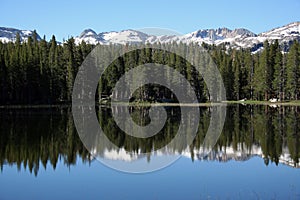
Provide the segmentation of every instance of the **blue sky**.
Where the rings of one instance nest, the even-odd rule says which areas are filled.
[[[34,1],[8,0],[1,0],[0,5],[1,9],[0,16],[0,26],[31,30],[36,29],[41,36],[46,35],[48,40],[54,33],[58,40],[66,39],[71,36],[78,36],[85,28],[91,28],[97,32],[102,32],[107,31],[149,27],[156,27],[172,29],[182,33],[186,33],[205,28],[210,28],[227,27],[233,29],[242,27],[258,33],[296,21],[300,21],[300,0],[247,0],[243,1],[239,0],[228,1],[222,0],[219,1],[203,0],[186,0],[182,1],[152,0],[145,1],[139,0],[92,1],[86,0],[79,0],[70,1],[56,0],[46,1],[38,0]]]

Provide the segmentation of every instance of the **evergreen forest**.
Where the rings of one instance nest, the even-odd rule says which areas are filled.
[[[33,37],[22,43],[18,34],[15,42],[4,43],[0,42],[0,105],[17,104],[67,104],[71,102],[74,81],[79,68],[84,60],[95,46],[82,42],[76,46],[74,38],[70,38],[62,43],[57,42],[54,35],[48,42],[45,38],[37,40],[37,35],[34,31]],[[300,45],[297,40],[291,44],[288,52],[283,52],[277,40],[272,43],[265,41],[263,45],[263,50],[257,53],[252,53],[250,49],[230,49],[223,45],[216,46],[203,43],[202,47],[207,50],[220,71],[225,87],[227,100],[238,100],[242,99],[255,100],[267,100],[275,98],[281,101],[300,99]],[[105,72],[99,81],[98,91],[96,97],[96,101],[111,94],[114,85],[120,76],[131,67],[145,63],[154,62],[170,66],[177,70],[188,79],[195,90],[199,101],[204,102],[210,101],[211,98],[202,77],[193,68],[188,62],[176,54],[164,52],[149,48],[138,51],[128,52],[114,61]],[[134,94],[134,99],[149,101],[161,98],[173,98],[171,93],[167,88],[157,85],[143,86],[140,92]],[[174,46],[178,48],[184,48],[184,44],[171,43],[173,44],[157,44]],[[188,44],[190,49],[197,44]],[[114,49],[114,43],[108,46]],[[129,45],[122,45],[125,50]],[[199,53],[195,52],[195,57]]]

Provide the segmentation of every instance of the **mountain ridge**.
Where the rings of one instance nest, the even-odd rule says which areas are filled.
[[[241,28],[231,29],[225,27],[214,29],[200,29],[180,36],[172,35],[159,35],[161,36],[150,35],[131,29],[118,31],[106,32],[101,32],[96,35],[114,35],[111,37],[105,38],[101,36],[101,40],[93,40],[87,35],[82,34],[74,38],[77,44],[83,41],[94,45],[98,44],[106,44],[113,43],[122,44],[129,43],[129,44],[142,42],[143,43],[158,43],[156,42],[164,43],[173,42],[192,43],[196,43],[200,44],[205,43],[213,45],[219,45],[224,44],[228,48],[234,48],[238,49],[243,48],[250,48],[252,52],[256,52],[260,51],[263,47],[263,43],[266,39],[270,42],[277,40],[281,46],[283,51],[288,51],[290,44],[295,40],[300,41],[300,22],[292,22],[283,26],[280,26],[264,32],[256,34],[249,30],[245,28]],[[127,34],[123,35],[125,31]]]
[[[77,36],[74,37],[76,45],[84,41],[87,43],[95,45],[98,44],[111,44],[109,43],[120,44],[153,43],[183,42],[181,43],[196,43],[200,44],[205,43],[213,45],[219,45],[224,44],[228,48],[234,48],[238,49],[243,48],[250,48],[254,52],[258,51],[263,48],[263,43],[266,39],[271,42],[278,40],[284,51],[288,51],[290,44],[295,40],[300,41],[300,21],[292,22],[283,26],[277,27],[267,31],[257,34],[245,28],[230,29],[225,27],[214,29],[201,29],[182,35],[160,35],[158,36],[149,34],[136,30],[130,29],[118,31],[103,32],[97,33],[92,28],[86,29]],[[32,37],[34,31],[26,30],[21,30],[13,28],[0,27],[0,41],[5,42],[14,42],[16,39],[16,34],[19,33],[21,37],[21,41],[26,41],[28,37]],[[37,34],[38,40],[42,38]]]

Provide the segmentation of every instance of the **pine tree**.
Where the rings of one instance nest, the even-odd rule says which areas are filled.
[[[267,40],[264,44],[264,51],[261,56],[260,61],[260,67],[264,69],[264,79],[265,85],[264,92],[265,96],[264,99],[267,100],[269,99],[272,93],[273,89],[272,89],[273,71],[274,71],[273,66],[274,68],[273,61],[273,56],[274,48],[270,48],[268,41]]]
[[[8,99],[8,82],[7,80],[8,76],[7,67],[5,61],[5,47],[1,41],[0,42],[0,86],[1,90],[0,93],[1,97],[0,100],[0,104],[6,104],[6,103]]]
[[[53,34],[52,38],[49,43],[50,43],[49,55],[48,55],[49,77],[48,76],[49,82],[49,96],[50,102],[48,103],[51,103],[56,99],[58,95],[56,94],[59,92],[59,88],[57,86],[59,81],[57,72],[58,64],[58,53],[56,40],[54,35]]]
[[[245,96],[243,96],[249,99],[253,99],[253,95],[254,87],[253,89],[254,75],[254,61],[252,56],[250,50],[249,50],[245,52],[244,58],[245,72],[244,76],[245,82],[243,88],[243,92]]]
[[[290,98],[293,99],[297,100],[299,99],[300,91],[300,52],[299,43],[296,41],[294,41],[294,42],[290,49],[287,60],[287,88]]]
[[[273,84],[274,91],[276,95],[276,97],[280,99],[280,101],[284,100],[285,96],[286,77],[286,71],[285,67],[283,63],[283,56],[279,48],[278,48],[276,53],[274,71],[274,79],[272,84]]]
[[[270,92],[271,92],[271,88],[270,84],[273,82],[269,82],[272,80],[270,76],[272,75],[267,73],[272,70],[270,68],[272,67],[269,64],[269,45],[268,41],[265,41],[264,44],[264,48],[260,56],[259,55],[259,60],[258,64],[255,69],[254,82],[254,86],[255,92],[259,99],[261,99],[262,95],[264,96],[264,100],[268,100]]]
[[[39,85],[39,93],[40,95],[39,100],[45,102],[49,102],[50,93],[49,88],[49,74],[48,57],[49,50],[48,49],[48,45],[45,36],[44,37],[40,42],[39,45],[39,80],[40,78]]]
[[[67,101],[71,101],[71,97],[73,89],[73,85],[75,77],[76,68],[75,49],[75,41],[73,37],[69,39],[68,39],[64,45],[64,54],[66,69],[66,86],[64,89],[66,93],[66,97]]]
[[[237,101],[238,100],[240,99],[241,91],[241,64],[240,60],[239,55],[240,54],[236,53],[233,61],[234,80],[234,87],[233,85],[234,91],[234,97]]]

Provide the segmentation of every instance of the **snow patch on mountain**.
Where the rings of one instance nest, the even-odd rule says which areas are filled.
[[[132,44],[137,43],[145,43],[146,39],[150,36],[146,34],[138,31],[132,30],[125,30],[118,32],[114,32],[113,34],[109,33],[107,33],[103,34],[105,40],[110,43],[124,44],[128,43]]]
[[[34,31],[28,30],[21,30],[13,28],[0,27],[0,41],[5,43],[10,42],[15,42],[17,34],[21,35],[20,36],[20,40],[23,41],[27,41],[28,37],[32,37],[34,33]],[[37,39],[40,40],[41,40],[41,38],[37,33]]]

